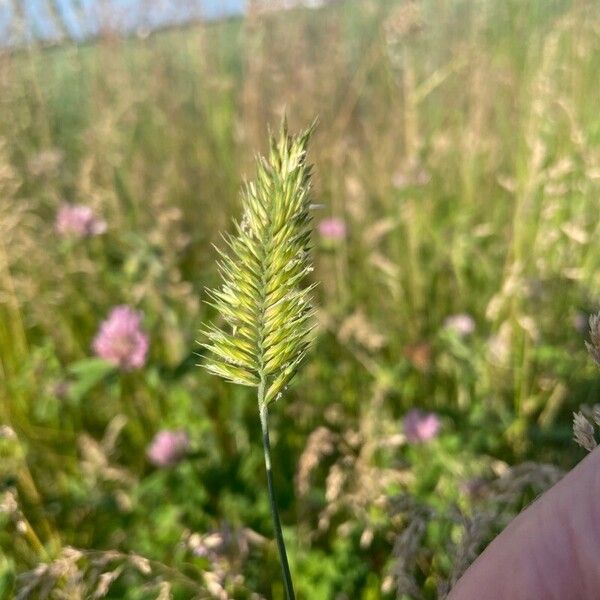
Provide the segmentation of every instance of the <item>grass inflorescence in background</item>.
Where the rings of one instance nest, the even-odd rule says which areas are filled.
[[[175,600],[204,596],[284,599],[272,529],[254,387],[231,385],[196,367],[198,331],[212,323],[232,333],[203,290],[221,288],[213,244],[223,249],[221,232],[237,235],[230,216],[239,212],[239,186],[254,169],[254,152],[270,156],[264,129],[279,124],[285,107],[293,131],[320,115],[310,146],[315,199],[312,261],[317,328],[311,356],[269,415],[276,459],[273,475],[297,598],[390,600],[402,594],[411,600],[439,598],[499,528],[558,475],[547,463],[567,470],[584,454],[571,441],[573,410],[593,421],[600,381],[582,343],[600,298],[600,248],[598,241],[599,156],[600,14],[593,2],[526,0],[509,2],[360,0],[334,3],[318,11],[249,12],[247,18],[123,39],[108,34],[96,42],[0,55],[0,552],[0,586],[34,596],[53,581],[63,595],[93,596],[102,574],[108,597],[136,600],[171,594]]]

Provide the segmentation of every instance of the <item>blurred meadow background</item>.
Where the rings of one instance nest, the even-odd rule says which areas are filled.
[[[275,478],[290,560],[299,599],[441,599],[467,566],[509,519],[584,455],[571,441],[572,412],[599,399],[600,379],[585,350],[588,316],[600,308],[600,5],[597,0],[349,0],[308,7],[254,1],[225,19],[207,21],[147,20],[138,26],[72,29],[59,2],[43,2],[48,28],[29,34],[25,4],[4,2],[4,48],[0,53],[0,598],[275,599],[284,598],[268,506],[257,407],[252,390],[229,385],[201,370],[200,327],[217,316],[205,302],[205,288],[218,285],[214,246],[240,215],[239,186],[254,175],[254,156],[267,149],[267,133],[286,113],[293,132],[320,118],[309,152],[315,175],[314,253],[318,322],[313,350],[285,398],[272,412]],[[89,2],[73,2],[83,23]]]

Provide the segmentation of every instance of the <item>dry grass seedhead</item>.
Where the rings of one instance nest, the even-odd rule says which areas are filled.
[[[594,428],[592,424],[581,411],[577,413],[573,413],[573,433],[575,442],[590,453],[597,445],[594,435]]]
[[[594,425],[600,426],[600,406],[596,405],[591,408],[583,406],[583,410],[573,414],[573,438],[578,445],[590,452],[597,446]],[[590,332],[590,342],[585,343],[588,351],[598,366],[600,366],[600,313],[591,316],[589,320]]]
[[[586,342],[586,346],[590,354],[598,365],[600,367],[600,313],[591,316],[589,321],[590,331],[590,338],[591,342]]]

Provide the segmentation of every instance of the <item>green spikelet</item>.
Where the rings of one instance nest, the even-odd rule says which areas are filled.
[[[213,354],[204,365],[209,371],[235,383],[260,387],[259,400],[268,405],[275,400],[296,372],[308,348],[313,314],[310,298],[311,287],[301,288],[304,278],[312,269],[309,259],[311,220],[309,213],[311,168],[306,164],[306,149],[313,127],[298,136],[289,136],[285,121],[278,135],[271,137],[269,158],[258,158],[256,181],[245,185],[243,192],[243,218],[235,227],[235,235],[225,237],[227,252],[219,251],[218,267],[224,282],[221,289],[208,291],[212,304],[224,319],[225,327],[210,324],[204,332],[209,341],[205,346]]]

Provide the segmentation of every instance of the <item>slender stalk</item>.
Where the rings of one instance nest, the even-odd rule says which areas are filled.
[[[258,400],[262,434],[264,456],[267,478],[269,499],[279,556],[284,582],[287,600],[295,600],[295,596],[291,574],[288,562],[286,550],[274,488],[271,461],[270,441],[268,423],[268,406],[264,399],[265,393],[265,382],[262,378],[258,390]]]

